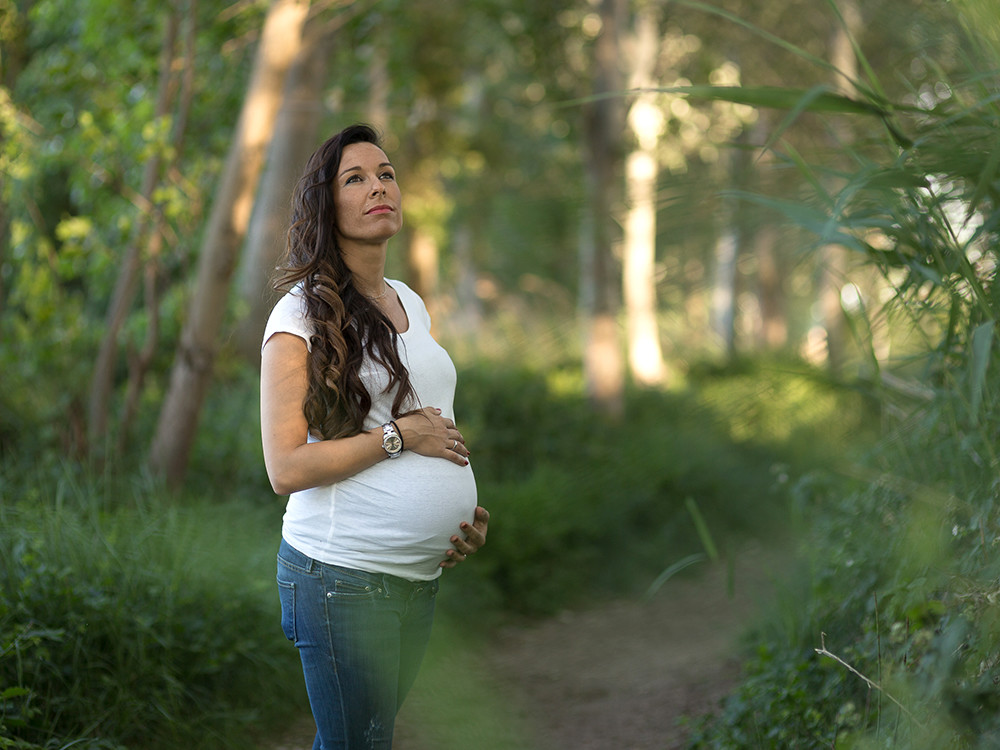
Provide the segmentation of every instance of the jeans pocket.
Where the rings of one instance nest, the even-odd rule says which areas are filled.
[[[332,569],[333,573],[332,587],[331,594],[337,598],[370,598],[382,593],[383,589],[379,576],[361,571],[357,571],[350,569],[337,567]]]
[[[284,581],[279,578],[277,582],[281,607],[281,626],[285,636],[289,641],[296,642],[297,636],[295,610],[295,601],[296,587],[294,582]]]

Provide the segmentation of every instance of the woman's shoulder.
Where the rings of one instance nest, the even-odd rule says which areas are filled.
[[[404,282],[400,280],[385,278],[386,282],[397,292],[404,307],[409,312],[411,311],[419,313],[429,327],[430,322],[429,315],[425,304],[422,298]]]
[[[404,294],[420,299],[419,295],[414,291],[403,281],[386,277],[385,280],[401,297]]]
[[[274,333],[283,332],[292,333],[301,337],[309,344],[312,328],[308,320],[307,310],[301,284],[299,284],[285,292],[277,301],[273,307],[268,319],[264,335],[264,344]]]
[[[400,280],[386,278],[385,280],[397,293],[404,302],[411,302],[417,304],[422,308],[426,308],[424,302],[418,293],[411,288],[404,282]]]
[[[284,317],[288,316],[302,318],[306,317],[306,303],[302,285],[300,284],[285,291],[277,300],[272,309],[271,315]]]

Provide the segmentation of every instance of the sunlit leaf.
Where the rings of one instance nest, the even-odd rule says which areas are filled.
[[[683,94],[695,99],[715,101],[724,101],[758,107],[816,112],[863,114],[881,116],[887,114],[886,110],[870,102],[855,99],[836,93],[827,87],[821,86],[806,90],[801,89],[767,86],[746,87],[734,86],[693,85],[687,86],[657,88],[653,90],[669,93]]]

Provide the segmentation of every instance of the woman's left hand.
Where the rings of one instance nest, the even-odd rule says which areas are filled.
[[[473,523],[464,522],[459,526],[465,534],[465,539],[458,535],[450,537],[454,548],[447,551],[447,559],[440,563],[441,568],[451,568],[465,560],[485,544],[490,516],[488,510],[478,505],[475,511]]]

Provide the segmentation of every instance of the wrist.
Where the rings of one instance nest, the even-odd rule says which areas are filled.
[[[381,435],[381,445],[384,452],[388,458],[393,459],[398,458],[401,454],[403,450],[403,440],[394,422],[390,421],[383,424],[380,429]]]

